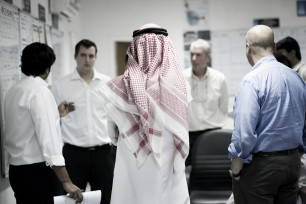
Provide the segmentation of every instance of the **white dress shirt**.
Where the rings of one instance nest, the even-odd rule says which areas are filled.
[[[306,83],[306,65],[301,61],[293,67],[293,70],[297,72]]]
[[[183,70],[184,77],[189,83],[191,87],[191,94],[193,99],[191,103],[191,118],[189,126],[189,131],[199,131],[213,128],[224,127],[227,118],[228,108],[228,91],[226,81],[224,74],[220,72],[209,67],[207,67],[206,75],[200,79],[192,73],[192,68],[190,68]]]
[[[65,116],[61,118],[61,126],[63,142],[80,147],[90,147],[103,145],[111,142],[108,132],[107,117],[107,113],[104,105],[104,101],[99,91],[99,90],[110,78],[94,70],[94,75],[92,80],[88,83],[81,78],[76,69],[74,72],[60,79],[53,84],[52,91],[58,106],[62,101],[75,102],[75,111],[69,113]]]
[[[4,103],[4,147],[9,156],[9,163],[13,165],[23,165],[37,163],[45,161],[47,165],[64,166],[65,162],[62,153],[62,147],[63,145],[61,136],[59,115],[56,103],[52,94],[48,87],[47,83],[39,77],[30,77],[23,75],[21,79],[7,92]]]

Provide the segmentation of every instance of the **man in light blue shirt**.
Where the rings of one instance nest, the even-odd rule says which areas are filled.
[[[250,29],[246,36],[246,55],[250,64],[253,66],[252,71],[244,77],[239,86],[236,96],[234,106],[234,131],[232,137],[232,141],[228,148],[229,154],[229,158],[232,159],[231,174],[233,178],[233,190],[235,203],[250,204],[271,204],[275,203],[282,204],[295,203],[298,195],[298,181],[300,166],[300,153],[306,152],[306,126],[305,122],[306,112],[306,86],[304,82],[293,70],[278,62],[273,55],[275,49],[274,36],[273,31],[268,27],[261,24]]]

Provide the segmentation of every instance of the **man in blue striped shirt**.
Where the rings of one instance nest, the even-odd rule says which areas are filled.
[[[306,113],[306,86],[303,80],[293,70],[278,62],[273,55],[275,49],[274,36],[272,29],[267,26],[261,25],[252,27],[247,33],[246,38],[246,56],[253,70],[244,77],[239,86],[236,96],[234,106],[234,131],[232,137],[232,141],[228,148],[229,154],[229,158],[233,160],[230,172],[233,178],[233,191],[236,204],[271,204],[275,203],[280,204],[296,203],[298,192],[298,180],[300,168],[300,154],[306,153],[306,125],[305,121]]]

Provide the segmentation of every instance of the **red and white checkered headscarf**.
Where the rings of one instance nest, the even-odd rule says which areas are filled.
[[[128,59],[127,68],[124,75],[115,78],[108,83],[104,90],[106,94],[106,99],[117,108],[109,109],[110,114],[121,130],[121,136],[127,143],[137,160],[139,165],[143,163],[148,155],[152,153],[161,166],[160,157],[162,153],[162,146],[163,132],[166,127],[174,135],[174,170],[180,170],[188,153],[189,146],[188,137],[188,108],[186,84],[172,43],[168,37],[161,34],[149,33],[145,33],[134,37],[132,42],[127,51]],[[148,24],[141,27],[140,30],[147,28],[161,28],[154,24]],[[116,115],[116,110],[120,110],[123,114],[120,116]]]

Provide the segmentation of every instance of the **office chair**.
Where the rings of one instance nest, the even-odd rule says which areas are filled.
[[[231,162],[228,158],[228,147],[231,141],[232,130],[224,129],[217,129],[219,130],[214,130],[201,134],[195,142],[192,154],[192,168],[190,173],[189,190],[190,194],[191,204],[225,204],[229,197],[232,191],[232,180],[228,172],[231,166]]]

